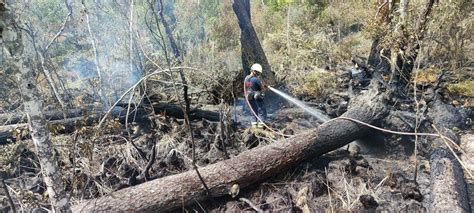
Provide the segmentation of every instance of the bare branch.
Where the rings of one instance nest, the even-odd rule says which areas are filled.
[[[46,46],[43,50],[43,54],[45,54],[48,50],[49,48],[56,40],[62,33],[64,31],[66,24],[70,18],[72,14],[72,8],[70,8],[70,4],[69,6],[67,0],[65,0],[66,7],[68,8],[68,13],[61,27],[54,37],[53,38]]]
[[[5,194],[6,195],[11,208],[12,212],[16,212],[15,205],[11,196],[10,195],[10,194],[4,179],[5,178],[1,177],[1,183],[4,190]]]
[[[88,30],[90,39],[92,46],[95,58],[95,64],[99,80],[98,90],[105,108],[108,108],[109,104],[108,98],[107,98],[105,93],[103,91],[103,87],[102,89],[103,83],[101,74],[101,70],[99,65],[99,61],[98,50],[97,50],[95,41],[90,24],[89,13],[84,0],[82,0],[82,3],[86,20]]]
[[[246,203],[253,209],[257,212],[259,213],[263,213],[264,211],[257,206],[251,201],[249,199],[243,198],[239,198],[239,200]]]

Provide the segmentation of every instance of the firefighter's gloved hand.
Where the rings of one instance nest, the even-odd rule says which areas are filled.
[[[254,99],[257,100],[263,100],[264,98],[264,93],[262,92],[255,92]]]

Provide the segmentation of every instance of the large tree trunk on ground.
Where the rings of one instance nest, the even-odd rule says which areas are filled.
[[[268,84],[273,86],[277,86],[277,81],[275,75],[272,71],[266,56],[260,43],[254,28],[251,22],[250,4],[249,0],[233,0],[232,7],[238,19],[239,26],[241,30],[241,35],[240,39],[241,47],[242,60],[242,64],[244,71],[244,75],[248,75],[250,72],[250,68],[253,63],[258,63],[262,65],[263,69],[263,78]]]
[[[82,116],[86,113],[84,112],[89,112],[94,111],[93,107],[87,107],[89,108],[77,109],[70,109],[65,112],[60,111],[56,110],[52,111],[48,111],[43,113],[45,117],[46,120],[59,120],[67,118],[72,118]],[[25,123],[27,122],[27,118],[25,114],[23,113],[6,113],[4,114],[0,114],[0,124],[3,125],[8,125]]]
[[[210,190],[210,197],[217,197],[227,195],[233,185],[237,184],[241,188],[262,181],[287,169],[305,160],[316,157],[341,147],[364,135],[368,131],[365,127],[346,120],[335,120],[322,125],[312,131],[273,143],[269,145],[246,151],[233,158],[203,167],[199,169],[202,176]],[[91,211],[95,210],[122,211],[143,211],[152,212],[168,210],[208,198],[206,192],[195,171],[189,171],[183,173],[166,177],[114,192],[109,195],[96,199],[88,201],[73,207],[73,211]],[[374,87],[352,105],[353,107],[343,115],[366,122],[371,123],[386,115],[383,95],[378,95],[378,86]],[[378,81],[373,84],[378,85]]]
[[[465,181],[463,169],[460,164],[447,148],[437,148],[431,153],[430,162],[430,184],[431,188],[430,207],[429,205],[430,212],[471,212],[469,201],[470,196],[467,189],[467,185]]]
[[[46,126],[46,121],[42,111],[43,110],[41,97],[36,86],[35,73],[32,68],[32,64],[30,60],[31,56],[25,53],[23,43],[21,29],[16,19],[16,15],[13,11],[5,10],[2,17],[5,25],[2,34],[9,35],[2,38],[5,43],[7,65],[16,75],[23,101],[24,110],[28,118],[29,128],[36,151],[37,156],[41,167],[41,172],[47,191],[49,199],[54,210],[59,211],[65,211],[69,210],[69,200],[62,182],[60,172],[58,166],[58,157],[54,152],[50,134]],[[9,1],[9,6],[13,6],[12,1]]]
[[[70,109],[66,115],[67,119],[64,119],[64,114],[59,111],[51,111],[44,113],[45,120],[47,120],[49,125],[63,125],[65,128],[57,133],[64,134],[74,132],[79,122],[82,125],[90,126],[99,121],[104,114],[100,109],[95,110],[92,108],[85,108],[83,109]],[[0,145],[8,143],[9,140],[14,141],[17,139],[11,131],[12,130],[19,127],[26,127],[26,115],[22,114],[8,114],[6,115],[0,115],[0,121],[4,121],[9,118],[13,118],[5,122],[10,125],[0,126]],[[184,119],[184,115],[183,112],[179,106],[172,104],[160,103],[152,105],[156,114],[161,114],[180,119]],[[215,122],[219,121],[219,113],[217,112],[195,109],[191,109],[189,116],[190,120],[201,120],[203,119]],[[118,118],[121,123],[125,123],[125,116],[127,112],[126,106],[117,106],[111,111],[110,116],[114,118]],[[129,121],[142,122],[148,121],[148,115],[143,110],[139,109],[138,113],[132,112],[129,117]],[[18,138],[22,140],[26,138]]]
[[[48,111],[43,113],[47,121],[60,120],[68,118],[74,118],[99,114],[103,114],[102,109],[100,108],[88,107],[83,108],[70,109],[65,113],[56,110]],[[183,118],[183,114],[180,110],[179,106],[172,104],[163,103],[153,104],[154,111],[157,113],[165,112],[164,113],[169,116],[174,117],[181,119]],[[4,114],[0,114],[0,125],[9,125],[25,123],[27,122],[27,116],[23,113],[8,113]],[[192,120],[197,120],[204,119],[212,121],[219,121],[219,113],[215,112],[197,109],[191,109],[190,116]],[[118,116],[125,115],[126,111],[122,111],[126,106],[122,105],[114,108],[112,117],[116,117]],[[143,111],[138,113],[144,113]]]
[[[180,107],[176,105],[171,104],[167,104],[161,103],[162,104],[155,105],[153,106],[154,110],[156,113],[163,112],[167,115],[173,117],[181,119],[184,119],[184,115]],[[219,121],[220,116],[218,112],[209,111],[197,109],[191,109],[189,113],[189,119],[192,120],[200,120],[205,119],[211,121]]]
[[[446,146],[442,139],[435,139],[432,144],[434,148],[430,155],[430,184],[431,188],[430,205],[430,212],[444,212],[448,211],[457,212],[471,212],[469,201],[470,196],[467,190],[467,185],[465,179],[463,168],[452,153]],[[456,127],[461,129],[464,124],[462,117],[457,110],[453,106],[447,105],[438,100],[434,102],[428,115],[430,116],[436,126],[442,134],[452,139],[457,143],[459,142],[458,138],[454,132],[450,129]]]

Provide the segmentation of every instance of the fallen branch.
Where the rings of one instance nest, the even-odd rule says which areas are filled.
[[[73,206],[73,211],[163,211],[186,205],[212,197],[220,197],[228,194],[231,186],[237,183],[241,189],[250,185],[264,180],[298,164],[304,160],[316,157],[341,147],[366,134],[368,128],[350,121],[339,119],[324,124],[306,133],[289,138],[280,140],[272,144],[246,151],[233,158],[200,168],[200,172],[210,191],[209,196],[194,170],[166,177],[114,192],[108,195]],[[344,116],[360,120],[367,123],[371,123],[379,119],[386,114],[383,96],[379,96],[377,87],[368,91],[363,97],[359,98],[353,106]]]
[[[59,120],[64,119],[64,113],[65,113],[67,118],[71,118],[83,116],[88,112],[93,112],[97,110],[92,107],[83,107],[85,108],[70,109],[65,112],[60,111],[59,110],[55,110],[44,112],[45,118],[50,121],[53,120]],[[0,114],[0,124],[4,125],[8,125],[25,123],[27,122],[27,118],[25,113],[21,112],[22,113],[8,113]]]
[[[64,119],[64,114],[60,111],[50,111],[45,113],[46,120],[48,120],[48,125],[62,125],[64,128],[60,131],[58,133],[64,134],[73,132],[76,128],[76,124],[80,122],[82,125],[91,126],[105,116],[101,109],[96,110],[92,108],[85,108],[83,109],[70,109],[66,115],[69,119]],[[8,142],[9,138],[12,142],[16,139],[11,131],[16,128],[22,127],[26,127],[26,117],[22,114],[0,114],[0,121],[10,125],[0,126],[0,145]],[[167,116],[183,119],[184,115],[180,108],[173,104],[160,103],[156,104],[153,104],[153,108],[156,114],[164,114]],[[190,120],[199,120],[203,119],[216,122],[219,121],[219,112],[208,111],[197,109],[192,109],[190,113]],[[126,121],[126,117],[127,109],[121,106],[115,106],[108,111],[109,116],[113,118],[118,118],[123,125]],[[141,121],[148,122],[147,115],[143,110],[139,109],[138,112],[130,112],[134,115],[133,119],[136,123]]]
[[[253,209],[257,212],[259,213],[263,213],[264,211],[255,205],[253,202],[248,199],[244,198],[239,198],[239,200],[246,203]]]
[[[4,190],[6,196],[8,200],[12,212],[16,212],[15,204],[14,203],[12,198],[10,194],[7,186],[3,177],[1,177],[1,181],[0,181],[2,185],[2,187]]]

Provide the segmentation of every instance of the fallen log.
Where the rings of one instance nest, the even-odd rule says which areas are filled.
[[[81,203],[72,208],[74,212],[105,211],[138,211],[153,212],[169,210],[177,207],[189,205],[196,201],[201,201],[211,197],[219,197],[229,194],[231,187],[243,188],[264,180],[298,164],[304,160],[316,157],[341,147],[363,136],[367,131],[366,127],[346,120],[333,120],[322,125],[315,129],[303,134],[280,140],[272,144],[243,152],[236,157],[200,168],[200,172],[210,191],[209,196],[194,170],[150,181],[136,186],[123,189],[102,197]],[[384,117],[387,111],[385,107],[383,95],[378,95],[378,87],[370,90],[362,97],[356,101],[344,116],[354,118],[368,123],[372,123]]]
[[[101,109],[90,106],[82,108],[70,109],[64,112],[59,110],[54,110],[48,111],[44,113],[46,120],[50,121],[55,120],[60,120],[68,118],[74,118],[84,116],[91,114],[103,114]],[[155,113],[165,112],[166,115],[182,119],[184,117],[180,107],[176,105],[172,104],[164,103],[153,104],[153,106]],[[25,123],[27,122],[27,118],[25,114],[21,112],[22,113],[10,113],[0,114],[0,125],[9,125]],[[219,113],[215,112],[202,110],[198,109],[192,109],[190,112],[190,119],[195,120],[204,119],[212,121],[219,121]],[[126,104],[123,104],[119,106],[122,111],[125,107],[126,109]],[[124,115],[126,111],[121,113]]]
[[[153,106],[155,113],[163,113],[168,116],[174,117],[180,119],[184,119],[184,115],[182,110],[178,105],[162,103],[158,103],[160,104],[153,104]],[[190,120],[201,120],[203,119],[216,122],[220,120],[219,119],[220,114],[217,112],[203,110],[195,108],[190,110],[190,112],[189,116]]]
[[[91,126],[98,121],[103,115],[103,113],[97,112],[87,112],[87,114],[81,113],[83,115],[76,117],[68,118],[64,119],[50,120],[47,123],[49,129],[55,129],[55,133],[60,134],[66,134],[74,132],[78,126]],[[30,138],[30,134],[24,135],[18,135],[13,132],[14,129],[27,127],[27,123],[18,123],[4,126],[0,126],[0,146],[17,140],[22,140]],[[117,107],[112,110],[111,114],[113,118],[118,118],[121,123],[125,123],[125,117],[126,109],[121,107]],[[143,121],[145,118],[143,113],[138,114],[134,118],[138,121]],[[78,109],[73,111],[76,112],[80,110]],[[62,126],[61,129],[57,127]]]
[[[429,211],[432,212],[471,212],[469,201],[470,196],[468,192],[463,169],[459,162],[445,144],[442,139],[435,139],[433,143],[434,148],[430,155],[430,187],[431,191]],[[428,115],[432,118],[433,122],[442,134],[452,139],[454,142],[459,143],[459,139],[455,133],[451,130],[454,127],[461,128],[464,124],[462,115],[453,106],[447,105],[438,100],[434,102]]]
[[[71,118],[83,116],[86,112],[95,111],[92,107],[85,107],[87,108],[74,109],[70,109],[65,112],[64,112],[57,110],[52,111],[48,111],[44,113],[46,119],[49,120],[59,120],[67,118]],[[0,124],[3,125],[8,125],[26,123],[27,121],[27,115],[22,112],[20,113],[8,113],[0,114]]]
[[[65,128],[56,133],[65,134],[73,132],[76,128],[78,122],[80,122],[82,126],[90,126],[99,121],[104,114],[102,111],[97,111],[92,108],[86,108],[82,109],[69,109],[65,120],[64,115],[61,111],[52,111],[45,113],[45,116],[48,121],[48,126],[57,125],[61,125]],[[17,139],[12,132],[13,129],[21,127],[26,127],[26,115],[20,114],[11,114],[7,115],[0,115],[0,120],[8,117],[14,119],[9,119],[7,123],[10,125],[0,126],[0,145],[5,144],[11,141],[15,141]],[[161,104],[154,104],[153,106],[155,113],[162,114],[180,119],[184,119],[183,112],[179,106],[171,104],[159,103]],[[199,120],[204,119],[215,122],[219,120],[219,113],[217,112],[195,109],[190,110],[190,120]],[[111,112],[111,118],[118,118],[121,123],[125,123],[126,107],[116,106]],[[137,113],[130,113],[129,122],[135,121],[136,122],[147,121],[147,115],[143,109],[139,109]],[[20,139],[26,139],[24,137]]]

